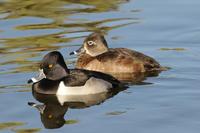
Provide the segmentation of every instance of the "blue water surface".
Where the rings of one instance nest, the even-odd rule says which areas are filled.
[[[54,1],[50,0],[34,1],[12,0],[0,0],[0,7],[0,100],[0,132],[45,132],[96,133],[108,132],[121,133],[189,133],[198,133],[200,130],[200,109],[199,105],[200,97],[200,44],[200,14],[200,0],[170,0],[166,1],[154,0],[149,1],[145,0],[113,0],[107,1],[97,0],[93,1],[87,0],[68,0],[64,1],[60,0]],[[47,52],[54,50],[58,50],[62,52],[70,68],[73,68],[76,57],[72,57],[67,54],[73,50],[77,49],[82,43],[85,37],[93,31],[103,31],[110,47],[124,47],[142,52],[153,57],[163,65],[171,68],[170,70],[162,72],[158,77],[149,77],[144,81],[152,84],[140,85],[132,85],[126,90],[121,92],[99,105],[92,106],[84,109],[68,109],[65,115],[65,120],[72,120],[77,122],[70,124],[66,124],[62,127],[57,129],[45,129],[40,118],[39,112],[27,105],[28,101],[38,102],[33,97],[31,91],[31,86],[26,83],[29,78],[35,75],[38,68],[38,63]],[[21,125],[2,126],[9,122],[21,123]]]

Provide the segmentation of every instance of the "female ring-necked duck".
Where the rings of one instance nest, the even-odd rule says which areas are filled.
[[[33,91],[44,94],[68,95],[81,95],[94,94],[104,92],[106,92],[116,87],[121,86],[121,83],[116,79],[109,75],[104,73],[91,71],[78,69],[68,69],[66,63],[65,65],[64,59],[60,52],[56,51],[53,51],[44,56],[44,57],[40,65],[40,73],[38,77],[30,79],[28,82],[29,83],[33,82],[34,83],[32,87]]]
[[[104,36],[99,33],[92,33],[85,39],[82,47],[76,51],[70,53],[70,55],[77,54],[79,55],[78,59],[76,63],[76,68],[103,72],[108,73],[132,73],[141,72],[156,71],[160,71],[164,69],[158,62],[151,57],[148,56],[136,51],[125,48],[109,48],[105,39]]]

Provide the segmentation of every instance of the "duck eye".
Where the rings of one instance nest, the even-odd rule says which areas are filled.
[[[52,117],[51,113],[49,116],[48,114],[48,118],[51,119]]]
[[[53,64],[48,65],[48,68],[52,68],[53,66]]]
[[[89,41],[86,43],[90,46],[97,44],[93,41]]]

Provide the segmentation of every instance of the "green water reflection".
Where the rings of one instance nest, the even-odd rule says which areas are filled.
[[[10,129],[16,127],[25,125],[25,123],[19,122],[3,122],[5,123],[0,123],[0,131],[3,130]]]
[[[128,0],[111,0],[107,1],[97,0],[93,1],[93,0],[44,0],[26,0],[28,1],[20,0],[8,0],[0,3],[0,22],[13,22],[16,24],[11,25],[11,30],[7,31],[1,29],[4,28],[0,26],[0,35],[4,35],[4,38],[0,38],[1,41],[0,46],[0,54],[4,58],[0,59],[1,73],[12,73],[29,72],[37,69],[37,63],[43,51],[47,51],[56,50],[66,47],[72,46],[78,44],[73,44],[73,41],[85,37],[85,35],[81,35],[74,37],[73,36],[61,38],[60,35],[65,35],[79,33],[96,31],[100,31],[106,33],[113,29],[122,27],[131,24],[139,22],[137,18],[127,18],[120,16],[116,17],[112,17],[112,15],[106,15],[110,12],[118,12],[120,9],[120,5],[129,2]],[[99,20],[93,19],[94,20],[89,19],[88,15],[102,14],[100,13],[105,13],[105,16]],[[55,29],[54,33],[45,32],[44,35],[40,35],[40,31],[50,30],[48,29]],[[12,34],[16,32],[16,37],[9,37],[3,34],[7,32]],[[27,37],[27,30],[30,33],[37,31],[38,29],[38,35],[36,34]],[[28,22],[24,22],[22,21],[28,17],[31,20]],[[106,23],[111,23],[114,22],[119,22],[113,25],[111,24],[107,25]],[[15,65],[14,67],[8,68],[7,65]],[[35,18],[39,18],[40,22],[36,21]],[[19,30],[20,32],[20,37],[17,37]],[[127,21],[122,23],[119,21]],[[81,18],[78,16],[82,16]],[[33,58],[37,58],[33,60]]]
[[[98,13],[102,12],[109,11],[117,10],[120,4],[127,2],[129,1],[127,0],[111,0],[104,2],[106,1],[98,0],[59,0],[33,0],[35,1],[27,0],[28,1],[20,0],[9,0],[5,2],[2,2],[0,7],[0,11],[5,13],[9,12],[10,14],[4,19],[13,18],[17,18],[27,16],[33,16],[37,17],[50,18],[56,21],[56,22],[60,22],[63,21],[66,16],[70,16],[71,14],[82,13]]]
[[[36,133],[40,131],[42,129],[38,128],[29,128],[31,129],[27,128],[28,129],[17,129],[11,130],[17,133]]]

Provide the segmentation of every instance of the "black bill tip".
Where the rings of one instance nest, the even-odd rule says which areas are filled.
[[[33,83],[32,79],[30,79],[26,82],[29,84]]]
[[[76,53],[76,51],[72,51],[74,52],[70,52],[69,55],[75,55]]]
[[[29,107],[30,106],[33,106],[37,103],[32,102],[28,102]]]

